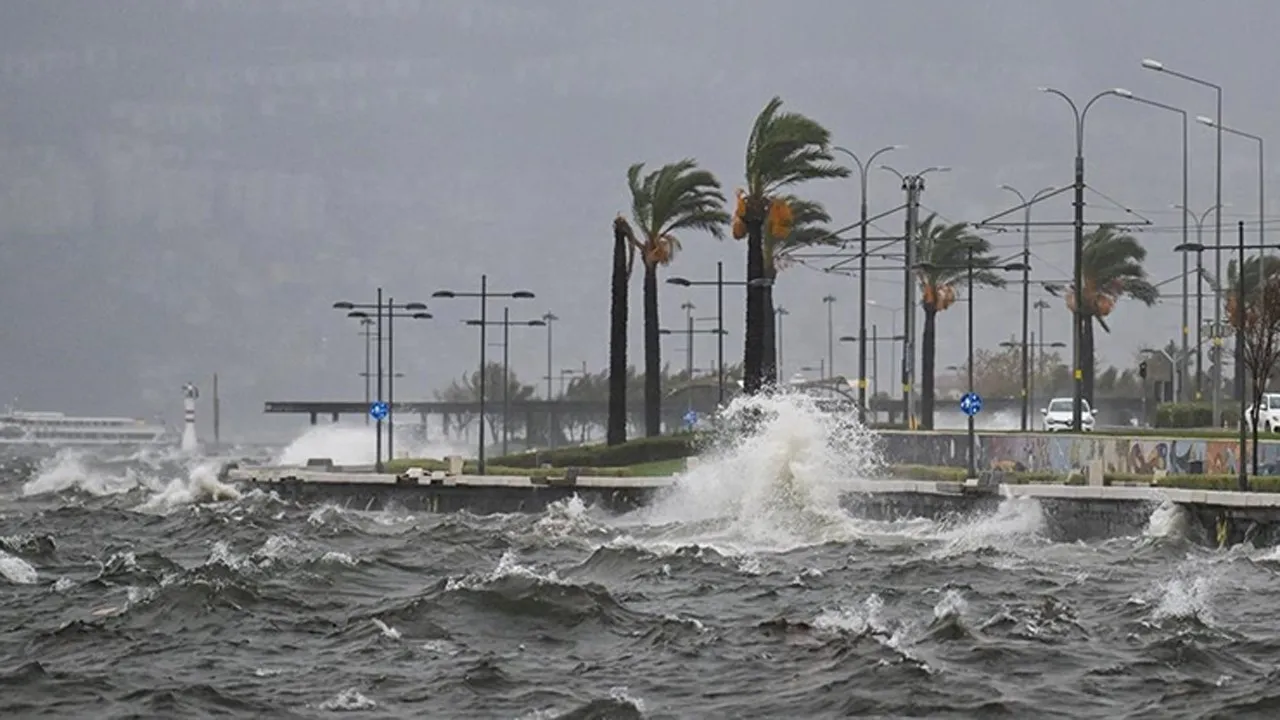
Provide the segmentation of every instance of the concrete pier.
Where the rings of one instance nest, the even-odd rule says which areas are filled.
[[[399,475],[374,473],[372,467],[327,467],[250,466],[226,468],[223,480],[275,492],[284,499],[302,502],[331,502],[367,510],[395,507],[413,511],[452,512],[464,510],[477,514],[529,512],[541,512],[548,504],[578,496],[584,503],[620,513],[635,509],[651,501],[655,494],[674,485],[673,477],[604,477],[567,475],[563,477],[495,476],[453,475],[438,471]]]
[[[1007,498],[1037,502],[1054,540],[1073,541],[1142,534],[1158,506],[1170,502],[1183,510],[1191,538],[1219,548],[1249,541],[1259,546],[1280,545],[1280,493],[1250,493],[1163,488],[1156,486],[1113,486],[1046,484],[977,485],[966,483],[885,479],[864,481],[851,485],[841,504],[852,516],[885,521],[921,516],[933,519],[972,517],[994,513]],[[372,511],[392,507],[413,511],[492,513],[540,512],[549,504],[577,496],[585,503],[617,513],[638,509],[678,483],[675,477],[611,477],[576,475],[571,471],[560,477],[469,475],[413,470],[401,475],[373,473],[371,467],[310,466],[227,466],[221,475],[224,481],[277,493],[283,499],[301,502],[328,502]]]

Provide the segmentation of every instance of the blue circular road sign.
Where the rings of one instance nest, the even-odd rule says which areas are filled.
[[[962,397],[960,401],[960,408],[962,412],[968,416],[973,416],[977,414],[981,411],[983,403],[981,398],[977,393],[971,392],[966,392]]]
[[[369,412],[370,416],[379,421],[385,420],[389,413],[389,409],[387,404],[382,401],[377,401],[371,404]]]
[[[684,414],[683,419],[686,426],[691,428],[696,424],[698,417],[697,412],[690,410]]]

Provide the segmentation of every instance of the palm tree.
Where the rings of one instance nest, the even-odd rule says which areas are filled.
[[[921,360],[921,426],[925,429],[933,429],[936,349],[936,316],[956,302],[957,285],[968,282],[968,265],[987,266],[994,264],[989,243],[971,232],[967,223],[946,224],[936,222],[937,216],[933,213],[917,229],[914,252],[922,266],[915,271],[922,290],[921,306],[924,312]],[[1005,280],[993,271],[980,269],[974,270],[973,281],[975,285],[1003,287]]]
[[[753,394],[775,379],[765,373],[767,309],[771,304],[771,289],[763,284],[750,284],[766,279],[765,220],[770,220],[770,233],[776,237],[786,237],[794,218],[792,210],[777,193],[782,188],[810,180],[848,177],[850,170],[835,163],[831,151],[829,131],[819,123],[801,114],[780,111],[782,100],[774,96],[755,119],[748,141],[745,160],[745,191],[739,191],[734,220],[734,238],[748,238],[746,330],[744,341],[744,393]]]
[[[1147,280],[1147,274],[1142,264],[1147,254],[1145,249],[1133,236],[1120,233],[1114,225],[1104,224],[1083,237],[1082,278],[1085,322],[1080,340],[1080,368],[1082,372],[1082,396],[1092,407],[1094,386],[1095,356],[1094,319],[1105,332],[1111,332],[1105,320],[1112,311],[1117,300],[1126,296],[1139,300],[1149,306],[1153,305],[1159,297],[1159,290]],[[1075,285],[1070,285],[1066,294],[1066,306],[1070,311],[1075,312]]]
[[[670,263],[681,246],[675,232],[687,230],[703,230],[722,240],[729,216],[724,210],[725,198],[720,189],[720,183],[711,172],[699,168],[694,159],[686,159],[664,166],[642,177],[644,163],[632,164],[627,173],[632,202],[632,217],[641,237],[633,241],[644,265],[643,299],[645,360],[645,415],[646,435],[652,437],[661,433],[661,354],[659,328],[657,267]]]
[[[765,277],[772,281],[776,281],[778,271],[784,269],[793,261],[790,257],[794,251],[809,245],[831,242],[835,237],[825,225],[832,220],[821,203],[800,199],[790,194],[782,198],[791,211],[792,221],[784,236],[776,238],[772,232],[767,232],[764,239]],[[777,359],[776,330],[777,318],[770,290],[765,297],[764,365],[766,377],[776,378],[779,369],[776,364]]]
[[[613,224],[614,244],[613,249],[611,281],[608,415],[606,430],[606,441],[609,446],[625,443],[627,422],[626,401],[627,379],[628,303],[629,285],[637,244],[634,233],[624,217],[618,215]]]

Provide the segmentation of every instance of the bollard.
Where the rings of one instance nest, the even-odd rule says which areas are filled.
[[[448,465],[448,475],[457,476],[462,474],[463,470],[463,458],[458,455],[451,455],[446,458]]]

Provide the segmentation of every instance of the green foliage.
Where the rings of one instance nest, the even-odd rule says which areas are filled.
[[[703,437],[700,432],[635,439],[619,445],[611,446],[601,444],[515,454],[493,459],[493,465],[521,468],[533,468],[548,464],[554,467],[621,467],[684,458],[695,454],[700,447]]]
[[[1211,404],[1203,402],[1176,402],[1160,404],[1156,409],[1155,426],[1159,428],[1213,428],[1215,424]]]
[[[747,143],[745,179],[749,196],[759,199],[771,196],[784,187],[811,180],[842,178],[850,176],[849,168],[836,164],[830,148],[830,132],[818,122],[802,114],[790,112],[781,112],[782,99],[774,96],[757,117]]]
[[[720,189],[720,183],[711,172],[698,168],[695,159],[685,159],[664,166],[642,177],[644,163],[636,163],[628,169],[627,178],[632,200],[633,219],[640,231],[642,259],[649,266],[668,263],[681,246],[675,232],[686,230],[698,230],[708,232],[718,239],[722,238],[730,218],[724,207],[726,200]]]

